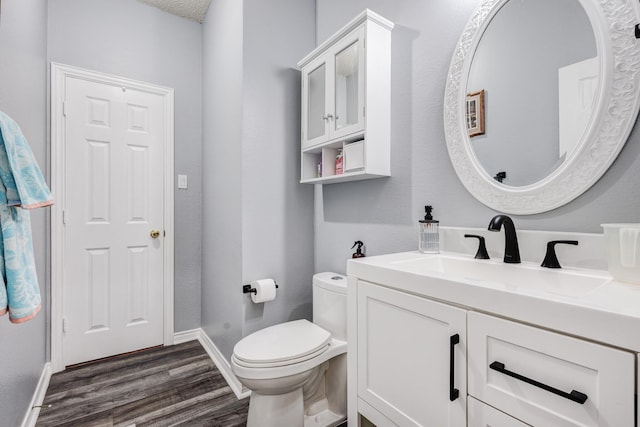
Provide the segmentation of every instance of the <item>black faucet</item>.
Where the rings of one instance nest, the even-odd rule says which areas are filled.
[[[475,255],[475,259],[490,259],[490,257],[487,251],[485,242],[485,238],[482,236],[470,234],[465,234],[464,237],[467,238],[477,238],[479,242],[478,248],[476,253]]]
[[[505,236],[505,240],[504,263],[521,263],[515,227],[511,218],[506,215],[497,215],[492,218],[487,230],[496,232],[500,231],[504,223]]]
[[[580,242],[573,240],[555,240],[547,243],[547,249],[545,257],[541,265],[542,267],[551,268],[562,268],[558,260],[555,250],[555,244],[563,244],[578,245]]]

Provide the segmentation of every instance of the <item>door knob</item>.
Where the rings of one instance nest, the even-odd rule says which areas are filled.
[[[153,229],[155,230],[151,230],[150,235],[154,240],[160,236],[160,232],[161,231]]]

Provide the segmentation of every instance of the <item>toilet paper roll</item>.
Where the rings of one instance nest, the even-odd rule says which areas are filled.
[[[251,282],[251,287],[257,291],[251,294],[251,298],[252,302],[257,303],[261,303],[274,300],[276,295],[276,282],[272,279],[259,279]]]

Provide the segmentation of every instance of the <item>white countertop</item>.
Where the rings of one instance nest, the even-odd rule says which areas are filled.
[[[422,254],[415,251],[348,260],[347,275],[355,278],[474,310],[488,313],[614,346],[640,352],[640,285],[629,284],[616,281],[605,271],[573,268],[564,268],[560,270],[544,269],[533,263],[505,264],[500,260],[473,260],[472,256],[455,253],[444,253],[437,255]],[[483,269],[494,269],[499,275],[504,271],[503,279],[495,281],[480,280],[465,276],[464,270],[450,274],[419,267],[420,261],[435,257],[448,258],[480,263]],[[517,268],[530,270],[541,278],[541,285],[517,283],[510,277]],[[553,278],[556,273],[570,277],[575,286],[565,289],[553,288]],[[585,279],[585,289],[579,287],[581,278]]]

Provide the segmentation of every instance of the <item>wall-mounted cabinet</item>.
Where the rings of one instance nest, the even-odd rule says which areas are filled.
[[[358,16],[303,59],[298,64],[302,71],[301,183],[331,183],[379,177],[390,176],[390,60],[392,23],[368,9]]]

